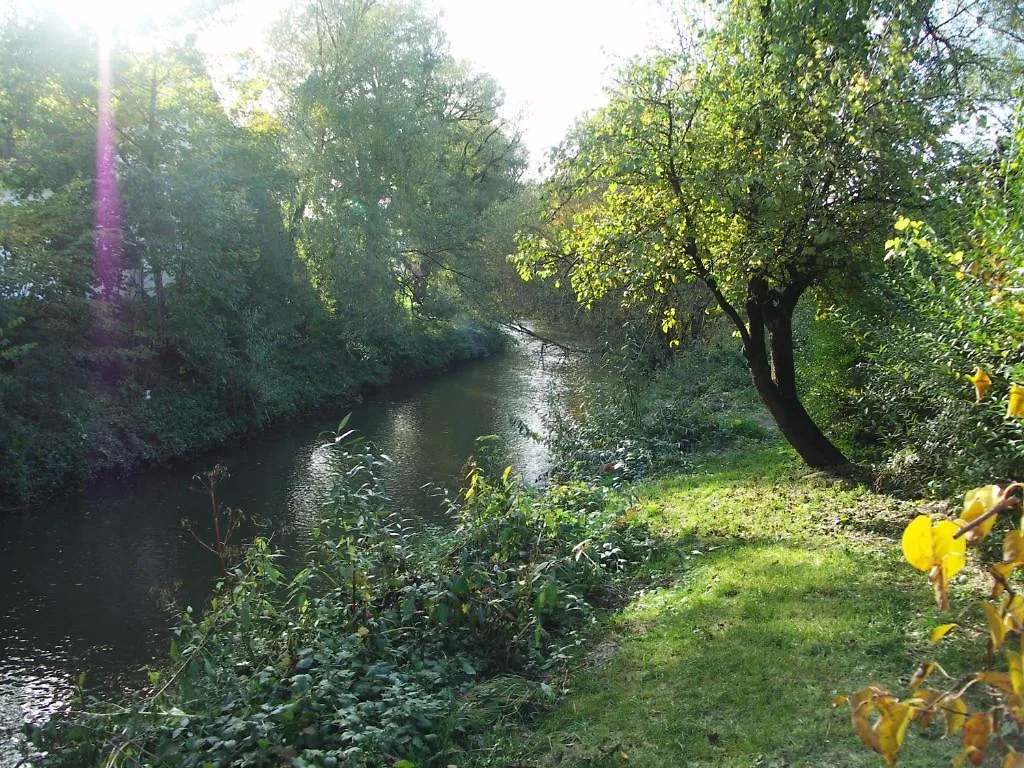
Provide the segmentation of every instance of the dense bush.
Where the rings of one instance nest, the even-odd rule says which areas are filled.
[[[507,470],[499,471],[485,443],[479,461],[470,464],[466,490],[452,506],[459,520],[453,530],[414,533],[400,523],[376,478],[381,463],[369,452],[343,450],[327,516],[314,530],[308,554],[293,566],[263,540],[256,540],[219,586],[201,618],[186,614],[173,642],[168,667],[150,674],[151,689],[122,705],[82,699],[77,710],[31,734],[36,745],[49,751],[44,765],[107,764],[189,766],[224,765],[241,760],[247,765],[341,765],[422,764],[467,748],[474,734],[506,714],[504,705],[488,700],[488,693],[514,691],[510,706],[525,711],[553,695],[547,679],[570,658],[594,601],[609,600],[612,575],[628,572],[650,552],[648,531],[617,512],[607,489],[580,483],[557,486],[542,494],[527,489]]]
[[[1021,226],[1024,209],[1024,131],[1019,124],[1015,135],[993,155],[963,171],[971,179],[960,188],[952,212],[934,206],[929,223],[902,217],[895,221],[882,272],[865,278],[870,284],[858,303],[801,319],[810,355],[804,359],[801,374],[809,405],[843,442],[851,456],[874,464],[879,487],[943,495],[958,487],[1008,479],[1018,472],[1024,435],[1018,423],[1004,418],[1011,385],[1024,382],[1024,304],[1020,299],[1020,278],[1024,263],[1024,237]],[[992,380],[992,390],[979,400],[969,379],[980,367]]]
[[[0,26],[0,94],[7,136],[0,157],[0,508],[32,504],[60,484],[207,449],[227,438],[402,375],[418,375],[496,349],[498,338],[482,315],[495,316],[485,298],[462,292],[462,282],[495,283],[491,291],[511,295],[512,268],[504,263],[516,217],[503,214],[517,193],[522,161],[512,129],[497,116],[498,91],[487,76],[470,73],[452,58],[436,21],[414,6],[341,1],[284,16],[278,61],[223,102],[193,37],[169,24],[162,45],[145,55],[97,46],[94,33],[48,13],[6,8]],[[328,13],[346,32],[344,40],[322,36],[321,13]],[[260,109],[263,88],[275,91],[280,108],[273,116]],[[312,122],[335,143],[306,142]],[[336,99],[337,87],[362,96],[354,101]],[[110,75],[108,83],[97,79],[97,60]]]
[[[463,317],[457,323],[408,320],[391,345],[385,337],[378,346],[365,345],[357,357],[344,348],[329,348],[324,338],[312,337],[303,344],[292,343],[266,359],[250,360],[243,355],[235,362],[233,382],[210,377],[213,372],[137,364],[133,370],[122,369],[115,384],[99,383],[87,367],[67,362],[59,375],[50,363],[59,353],[52,349],[29,350],[20,360],[18,376],[0,377],[0,456],[0,507],[28,502],[66,482],[81,482],[102,473],[125,473],[146,465],[207,451],[236,436],[265,427],[270,421],[302,414],[327,401],[351,398],[362,390],[378,387],[393,379],[426,375],[456,363],[496,353],[505,341],[500,331]]]

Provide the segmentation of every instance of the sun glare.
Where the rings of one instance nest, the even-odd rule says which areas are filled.
[[[121,235],[120,200],[118,188],[114,115],[111,108],[111,72],[110,63],[111,43],[109,30],[98,30],[100,41],[98,68],[99,89],[97,111],[96,170],[96,198],[95,231],[96,255],[95,264],[97,281],[105,298],[109,298],[114,292],[119,281],[121,272]]]
[[[186,0],[164,0],[158,4],[136,0],[57,0],[0,0],[0,8],[35,14],[53,14],[74,25],[92,30],[100,44],[110,46],[115,42],[133,47],[151,47],[152,39],[160,37],[160,30],[174,13],[183,11]]]

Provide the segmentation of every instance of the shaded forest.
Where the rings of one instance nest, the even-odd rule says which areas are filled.
[[[413,7],[346,2],[312,6],[281,23],[275,59],[256,78],[216,86],[191,40],[148,53],[122,46],[101,48],[90,32],[30,14],[7,18],[0,33],[0,362],[0,497],[6,505],[23,503],[62,483],[199,451],[232,436],[379,384],[494,351],[500,341],[491,324],[501,318],[495,282],[514,275],[503,259],[512,248],[524,155],[516,130],[497,116],[501,95],[495,82],[453,59],[436,21]]]

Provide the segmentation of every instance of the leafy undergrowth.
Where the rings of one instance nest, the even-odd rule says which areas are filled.
[[[482,440],[460,501],[451,500],[458,525],[451,531],[415,532],[396,519],[378,476],[381,462],[368,452],[350,452],[334,442],[340,464],[322,522],[311,530],[309,548],[300,562],[289,563],[258,538],[234,566],[224,565],[224,576],[202,617],[186,614],[172,644],[170,663],[149,673],[150,687],[116,702],[81,695],[70,712],[29,731],[38,764],[54,766],[293,766],[418,766],[460,764],[481,735],[542,707],[555,698],[553,686],[577,651],[582,631],[595,622],[595,606],[612,604],[619,594],[616,584],[657,548],[643,523],[625,520],[609,489],[580,482],[558,485],[542,493],[526,488],[494,459],[493,440]]]
[[[861,745],[851,729],[847,709],[831,710],[832,698],[877,679],[895,689],[905,684],[917,660],[931,657],[956,670],[967,647],[959,640],[932,649],[926,635],[936,623],[927,586],[901,563],[892,536],[922,508],[807,472],[787,448],[770,447],[709,458],[692,474],[662,478],[641,488],[631,513],[676,543],[647,567],[659,586],[641,592],[622,610],[606,618],[594,648],[569,682],[570,693],[552,713],[528,725],[498,734],[489,749],[478,753],[478,765],[581,766],[876,766],[884,761]],[[941,728],[909,736],[901,766],[945,765],[957,747],[940,742]]]

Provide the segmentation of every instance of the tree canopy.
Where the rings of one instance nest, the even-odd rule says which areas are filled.
[[[391,312],[396,295],[424,310],[434,309],[452,276],[475,270],[495,209],[516,191],[524,160],[517,132],[497,115],[502,96],[495,82],[454,59],[438,23],[411,4],[348,0],[312,3],[278,30],[279,48],[271,71],[284,95],[289,148],[300,181],[288,214],[301,254],[327,304],[362,333],[378,323],[367,311],[370,303]]]
[[[971,30],[954,19],[941,19],[942,6],[929,2],[826,2],[736,0],[726,5],[718,24],[687,46],[629,66],[603,109],[584,121],[557,154],[554,174],[546,186],[543,228],[523,238],[518,262],[524,275],[568,277],[580,302],[588,305],[611,291],[621,292],[623,303],[656,305],[678,282],[701,282],[735,326],[759,394],[788,439],[811,467],[835,467],[846,460],[805,412],[797,392],[792,320],[797,303],[809,290],[861,283],[880,261],[891,226],[901,212],[921,209],[934,199],[951,155],[950,130],[969,114],[968,86],[981,80],[984,58],[974,52]],[[665,325],[675,323],[675,306],[664,306]]]
[[[250,67],[239,83],[217,84],[190,35],[147,52],[116,45],[109,52],[110,91],[103,91],[97,65],[102,52],[90,32],[44,14],[11,15],[0,29],[0,430],[0,500],[28,498],[34,488],[89,474],[95,467],[126,466],[205,448],[225,436],[389,377],[402,366],[420,370],[481,349],[484,308],[471,305],[460,290],[466,281],[510,267],[505,263],[523,159],[517,132],[497,114],[501,96],[495,82],[453,59],[437,20],[410,3],[327,0],[299,5],[278,30],[280,47],[262,72]],[[95,226],[104,215],[116,233],[118,264],[110,263]],[[97,123],[111,127],[109,145],[98,173]]]

